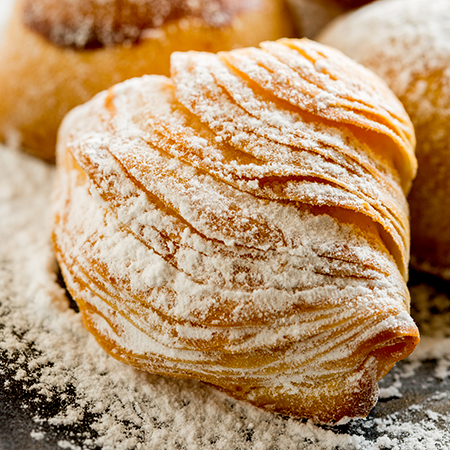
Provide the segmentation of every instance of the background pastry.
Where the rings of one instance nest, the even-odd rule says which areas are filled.
[[[419,163],[419,171],[408,199],[411,211],[412,249],[412,263],[415,267],[450,279],[450,80],[450,2],[446,0],[435,0],[431,2],[424,0],[389,0],[369,5],[330,24],[319,37],[319,41],[335,46],[351,57],[373,70],[383,77],[402,102],[411,118],[417,134],[417,156]]]
[[[202,0],[194,2],[186,0],[22,0],[18,2],[0,53],[0,138],[22,146],[46,160],[54,160],[57,129],[64,115],[75,106],[88,100],[96,93],[122,80],[147,73],[169,74],[169,58],[172,51],[189,49],[215,51],[256,44],[265,39],[272,39],[291,35],[292,31],[290,19],[281,0]]]
[[[298,35],[303,37],[314,38],[326,24],[338,16],[354,8],[357,8],[374,0],[288,0],[292,10],[293,18],[297,28]]]
[[[200,380],[262,408],[327,423],[366,415],[377,400],[377,382],[395,363],[412,352],[418,341],[418,330],[408,313],[409,295],[405,282],[408,260],[408,215],[405,195],[415,171],[413,128],[399,101],[376,76],[331,49],[304,39],[261,43],[261,49],[250,48],[215,54],[194,52],[173,54],[171,78],[148,76],[119,84],[72,111],[61,126],[58,147],[58,177],[55,191],[53,244],[66,282],[83,315],[86,326],[113,357],[153,373]]]

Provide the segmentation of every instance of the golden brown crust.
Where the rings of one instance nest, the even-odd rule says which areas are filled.
[[[96,48],[129,42],[134,42],[138,40],[144,30],[158,28],[170,21],[182,19],[188,17],[196,17],[202,20],[205,24],[215,27],[223,27],[229,25],[235,16],[245,10],[258,10],[260,6],[259,0],[253,0],[245,2],[233,0],[200,0],[195,2],[188,0],[109,0],[105,1],[93,0],[24,0],[23,19],[25,24],[57,45],[78,48]]]
[[[411,353],[419,341],[418,330],[408,313],[409,295],[403,276],[408,255],[408,229],[406,200],[401,185],[408,186],[414,169],[413,132],[402,106],[380,80],[333,51],[307,40],[282,40],[251,48],[213,54],[194,52],[172,55],[172,78],[149,76],[119,84],[68,114],[60,131],[53,234],[54,247],[68,288],[80,307],[86,326],[111,356],[156,374],[201,380],[227,393],[264,409],[327,423],[366,415],[377,400],[377,382],[396,362]],[[368,130],[375,130],[389,144],[387,153]]]

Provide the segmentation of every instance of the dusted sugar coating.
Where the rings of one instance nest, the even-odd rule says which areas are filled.
[[[265,409],[331,424],[347,417],[365,417],[377,400],[378,382],[396,362],[411,353],[419,341],[418,330],[409,314],[409,295],[405,282],[408,258],[408,212],[405,194],[415,170],[413,129],[400,103],[378,78],[339,53],[308,40],[285,40],[250,48],[215,54],[191,52],[172,55],[172,78],[149,76],[119,84],[69,113],[61,128],[58,149],[58,173],[55,191],[53,241],[65,281],[83,315],[86,326],[109,353],[117,359],[153,373],[203,381],[235,397]]]
[[[450,80],[450,0],[411,0],[407,2],[399,0],[391,0],[374,3],[331,24],[319,38],[323,42],[335,46],[351,57],[378,73],[389,85],[403,103],[414,125],[417,136],[417,156],[419,164],[419,171],[408,199],[411,211],[412,263],[416,268],[450,279]]]
[[[89,100],[97,93],[121,81],[146,74],[168,75],[171,52],[193,50],[214,52],[257,44],[263,40],[292,36],[292,25],[283,0],[117,0],[18,0],[16,7],[4,40],[0,46],[0,140],[23,148],[48,161],[54,162],[57,130],[65,114],[76,106]]]

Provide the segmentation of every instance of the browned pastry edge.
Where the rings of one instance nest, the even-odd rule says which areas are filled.
[[[70,0],[23,0],[23,22],[31,29],[40,34],[58,46],[69,47],[80,49],[93,49],[128,42],[132,43],[139,40],[143,31],[149,29],[157,28],[172,20],[179,20],[185,17],[196,17],[202,19],[208,26],[219,27],[229,25],[235,15],[258,5],[258,0],[239,1],[233,0],[201,0],[194,2],[187,0],[114,0],[100,3],[96,0],[80,0],[75,2]]]

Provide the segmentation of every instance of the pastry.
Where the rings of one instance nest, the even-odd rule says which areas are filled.
[[[95,94],[123,80],[148,73],[169,75],[169,56],[173,51],[196,50],[216,51],[257,44],[263,39],[274,39],[292,35],[292,24],[281,0],[29,0],[19,0],[0,53],[0,139],[18,145],[49,161],[54,161],[57,129],[64,115],[75,106],[88,100]]]
[[[319,38],[322,42],[334,45],[351,57],[373,70],[382,77],[401,100],[415,127],[417,138],[417,155],[419,170],[408,199],[410,204],[412,244],[411,253],[411,263],[416,268],[450,279],[450,180],[450,73],[449,69],[450,53],[450,2],[446,0],[411,0],[407,2],[399,0],[389,0],[369,5],[331,24]]]
[[[405,283],[408,261],[408,211],[405,195],[415,171],[413,127],[400,103],[379,78],[335,51],[309,40],[282,40],[217,54],[197,52],[174,53],[171,62],[171,77],[146,76],[119,84],[72,111],[64,120],[58,139],[58,166],[55,193],[53,237],[55,251],[67,286],[82,312],[86,326],[109,353],[117,359],[152,373],[201,380],[231,395],[265,409],[325,423],[366,415],[377,400],[377,382],[396,362],[411,353],[419,340],[417,327],[409,315],[409,294]]]
[[[343,14],[351,9],[356,8],[368,3],[374,0],[287,0],[291,8],[294,22],[296,26],[298,35],[303,37],[314,38],[317,34],[325,25],[336,17]]]

